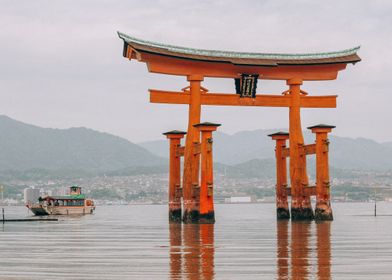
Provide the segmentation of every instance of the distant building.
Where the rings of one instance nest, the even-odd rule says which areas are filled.
[[[59,187],[52,191],[52,195],[59,196],[65,196],[70,194],[70,190],[69,187]]]
[[[31,188],[25,188],[24,191],[24,203],[27,204],[37,203],[38,199],[40,196],[40,191],[39,189]]]
[[[252,197],[248,196],[246,197],[235,197],[225,198],[225,203],[249,203],[253,202]]]

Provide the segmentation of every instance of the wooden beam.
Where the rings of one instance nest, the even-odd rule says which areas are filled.
[[[289,157],[290,155],[290,149],[288,148],[283,148],[282,151],[282,157]]]
[[[194,145],[194,155],[196,155],[201,153],[201,143],[196,143],[192,144]]]
[[[307,187],[303,187],[304,193],[304,195],[309,196],[316,196],[316,186],[309,186]],[[291,196],[291,187],[289,187],[285,188],[285,189],[287,196]]]
[[[177,147],[176,151],[176,155],[177,157],[181,157],[184,156],[184,152],[185,148],[184,146],[181,146]]]
[[[321,96],[304,96],[304,95],[300,97],[300,106],[303,108],[336,108],[336,101],[337,95]]]
[[[242,98],[237,94],[211,93],[201,94],[201,104],[204,105],[227,106],[253,106],[276,107],[290,107],[291,103],[291,99],[290,95],[264,95],[260,94],[256,95],[256,98]],[[190,94],[186,92],[178,92],[150,89],[150,102],[153,103],[178,104],[190,104]],[[301,107],[308,108],[336,108],[336,95],[332,95],[330,96],[301,96]]]
[[[304,145],[300,150],[300,154],[302,155],[306,155],[315,154],[316,152],[316,144],[307,144],[309,145]],[[282,151],[282,157],[289,157],[290,155],[290,148],[283,148]]]
[[[309,145],[304,145],[303,148],[302,154],[308,155],[311,154],[315,154],[316,152],[316,144],[307,144]]]
[[[164,91],[151,89],[149,90],[150,94],[150,102],[153,103],[157,103],[176,104],[189,104],[190,102],[190,93],[180,92]]]
[[[287,80],[294,77],[298,77],[305,81],[322,80],[333,80],[337,78],[338,72],[346,68],[347,63],[343,63],[316,65],[285,65],[271,66],[243,65],[237,65],[227,62],[208,62],[164,56],[140,51],[138,59],[140,61],[146,62],[149,72],[173,75],[186,76],[194,74],[201,74],[205,77],[228,78],[237,78],[239,73],[249,73],[258,74],[262,79],[279,80]],[[135,54],[132,58],[136,56]]]

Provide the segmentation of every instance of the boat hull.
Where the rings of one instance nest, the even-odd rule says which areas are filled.
[[[45,216],[50,214],[42,207],[38,206],[27,206],[30,210],[31,211],[32,211],[34,215],[39,216]]]
[[[54,215],[76,215],[93,214],[94,210],[95,210],[95,206],[48,206],[44,207],[38,206],[27,206],[33,213],[33,214],[37,216]]]
[[[57,206],[52,207],[46,207],[46,211],[51,215],[76,215],[93,214],[94,210],[95,210],[95,206],[74,206],[70,207],[64,206]]]

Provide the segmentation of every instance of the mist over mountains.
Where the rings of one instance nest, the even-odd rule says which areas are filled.
[[[56,129],[39,127],[23,123],[12,119],[6,116],[0,116],[0,129],[1,133],[0,142],[0,171],[11,170],[20,171],[34,169],[57,170],[109,171],[138,166],[151,166],[164,164],[168,161],[155,155],[138,145],[119,137],[85,128]]]
[[[332,133],[329,137],[330,143],[330,163],[334,168],[345,169],[377,170],[383,171],[392,169],[392,142],[381,143],[365,138],[351,138],[335,136]],[[231,135],[220,132],[214,132],[214,160],[223,164],[234,165],[241,164],[248,161],[256,159],[272,159],[275,157],[274,152],[274,142],[267,135],[283,129],[267,130],[261,129],[252,131],[242,131]],[[159,140],[140,143],[140,145],[155,154],[164,157],[168,157],[168,145],[167,140]],[[304,131],[304,136],[306,144],[314,143],[316,136],[309,131]]]
[[[65,171],[72,176],[83,176],[91,174],[102,174],[113,176],[166,173],[168,162],[168,143],[166,139],[135,144],[125,139],[106,133],[99,132],[86,128],[55,129],[49,128],[43,128],[14,120],[6,116],[0,116],[0,177],[9,179],[22,174],[29,177],[52,176],[60,176]],[[223,172],[235,177],[273,177],[275,172],[274,149],[274,143],[267,135],[277,130],[242,131],[231,135],[220,132],[214,133],[214,158],[217,172]],[[392,143],[379,143],[369,139],[361,138],[354,139],[330,135],[330,155],[332,168],[336,170],[367,170],[384,171],[392,169]],[[309,132],[305,132],[306,143],[314,143],[314,136]],[[309,158],[309,163],[314,162],[314,156]]]

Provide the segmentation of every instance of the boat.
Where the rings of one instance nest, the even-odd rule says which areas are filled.
[[[29,204],[25,206],[32,211],[36,216],[55,215],[62,215],[85,214],[93,214],[95,208],[94,201],[90,199],[86,199],[85,195],[81,191],[81,187],[76,186],[72,186],[70,189],[70,194],[65,196],[54,196],[48,195],[43,197],[39,197],[37,204]]]

